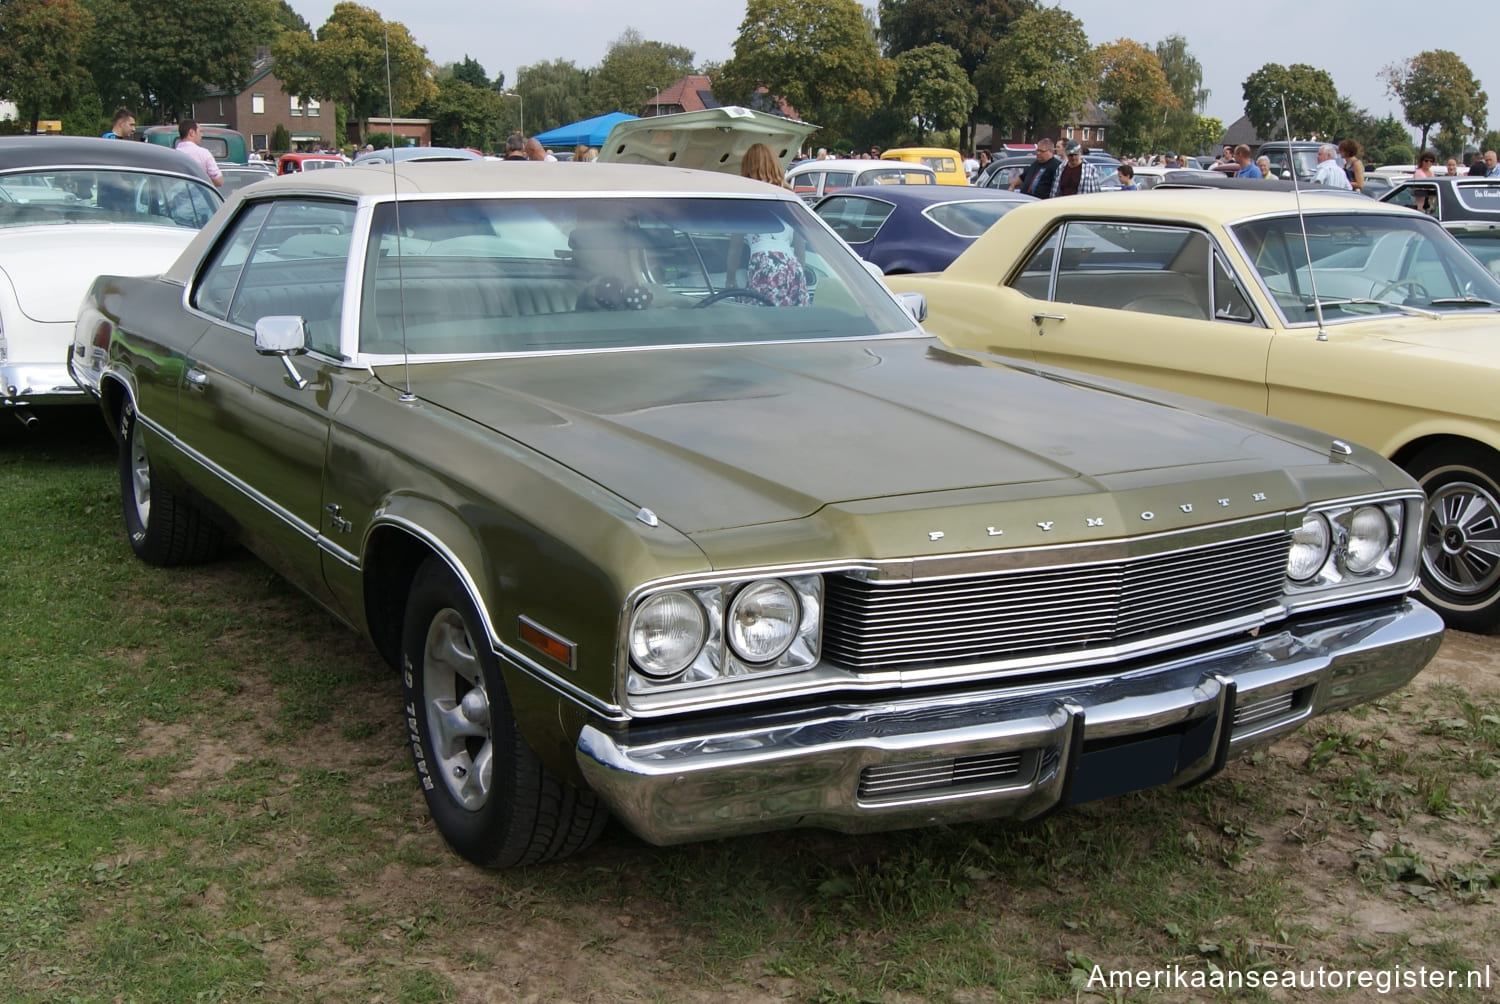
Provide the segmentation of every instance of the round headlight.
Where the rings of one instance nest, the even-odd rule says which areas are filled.
[[[1382,510],[1374,506],[1364,506],[1355,511],[1350,519],[1346,550],[1346,566],[1351,572],[1362,573],[1375,567],[1387,552],[1391,541],[1390,523]]]
[[[781,580],[763,580],[750,584],[741,590],[730,605],[726,619],[728,640],[736,656],[749,663],[764,663],[776,659],[788,649],[795,637],[799,619],[799,604],[791,587]]]
[[[1294,582],[1305,582],[1316,576],[1326,561],[1330,550],[1330,529],[1325,517],[1319,514],[1308,514],[1304,519],[1301,526],[1294,532],[1287,564],[1287,574]]]
[[[631,620],[629,642],[632,660],[642,673],[655,678],[666,678],[676,675],[691,664],[704,644],[707,632],[706,616],[700,603],[687,592],[673,591],[656,594],[640,604]]]

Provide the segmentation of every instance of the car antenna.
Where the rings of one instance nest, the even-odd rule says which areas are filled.
[[[1292,151],[1289,121],[1284,92],[1280,97],[1283,116],[1283,128],[1288,145],[1287,149],[1297,211],[1297,216],[1308,267],[1308,279],[1313,299],[1313,304],[1318,330],[1317,341],[1328,341],[1321,300],[1318,294],[1306,222],[1300,197],[1301,192],[1297,174],[1297,165]]]
[[[389,25],[384,25],[384,40],[388,111],[388,121],[391,126],[391,165],[393,192],[393,208],[399,315],[403,362],[403,391],[398,399],[402,403],[409,404],[415,401],[416,397],[411,390],[406,318],[404,302],[404,287],[402,239],[399,211],[399,190],[397,166],[397,149],[394,143],[393,89],[389,53]]]

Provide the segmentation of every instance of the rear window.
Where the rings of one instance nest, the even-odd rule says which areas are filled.
[[[919,170],[908,167],[893,166],[885,168],[873,168],[861,173],[859,184],[935,184],[935,176],[928,170]]]
[[[1021,200],[1013,201],[994,199],[965,202],[958,202],[930,207],[923,211],[934,223],[959,236],[972,238],[980,236],[995,222],[1012,209],[1021,204]]]
[[[1459,201],[1468,210],[1479,213],[1494,214],[1500,219],[1500,182],[1481,184],[1459,184],[1455,186]]]
[[[213,188],[195,179],[120,169],[101,168],[88,170],[46,168],[0,175],[0,227],[93,223],[119,223],[199,229],[205,224],[221,202]]]

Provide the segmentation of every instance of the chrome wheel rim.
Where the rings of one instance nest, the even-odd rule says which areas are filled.
[[[139,524],[143,528],[148,527],[151,507],[151,486],[150,465],[140,421],[136,421],[131,424],[128,446],[128,461],[132,501]]]
[[[460,613],[447,607],[436,614],[429,627],[423,650],[423,691],[426,702],[426,717],[439,775],[453,799],[470,811],[482,810],[489,798],[492,775],[493,749],[490,725],[490,706],[481,665]]]
[[[1470,481],[1445,484],[1431,495],[1423,543],[1423,565],[1434,582],[1448,592],[1462,596],[1476,596],[1487,592],[1500,582],[1500,501],[1487,489]]]

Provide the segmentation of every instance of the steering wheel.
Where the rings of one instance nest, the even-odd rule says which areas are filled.
[[[1419,281],[1411,278],[1392,280],[1373,295],[1372,299],[1381,300],[1390,292],[1400,289],[1405,288],[1426,300],[1432,300],[1431,292]]]
[[[769,296],[752,289],[740,287],[727,287],[716,291],[704,297],[694,305],[694,309],[703,308],[726,299],[736,297],[743,297],[755,300],[761,305],[775,307],[776,303]]]

